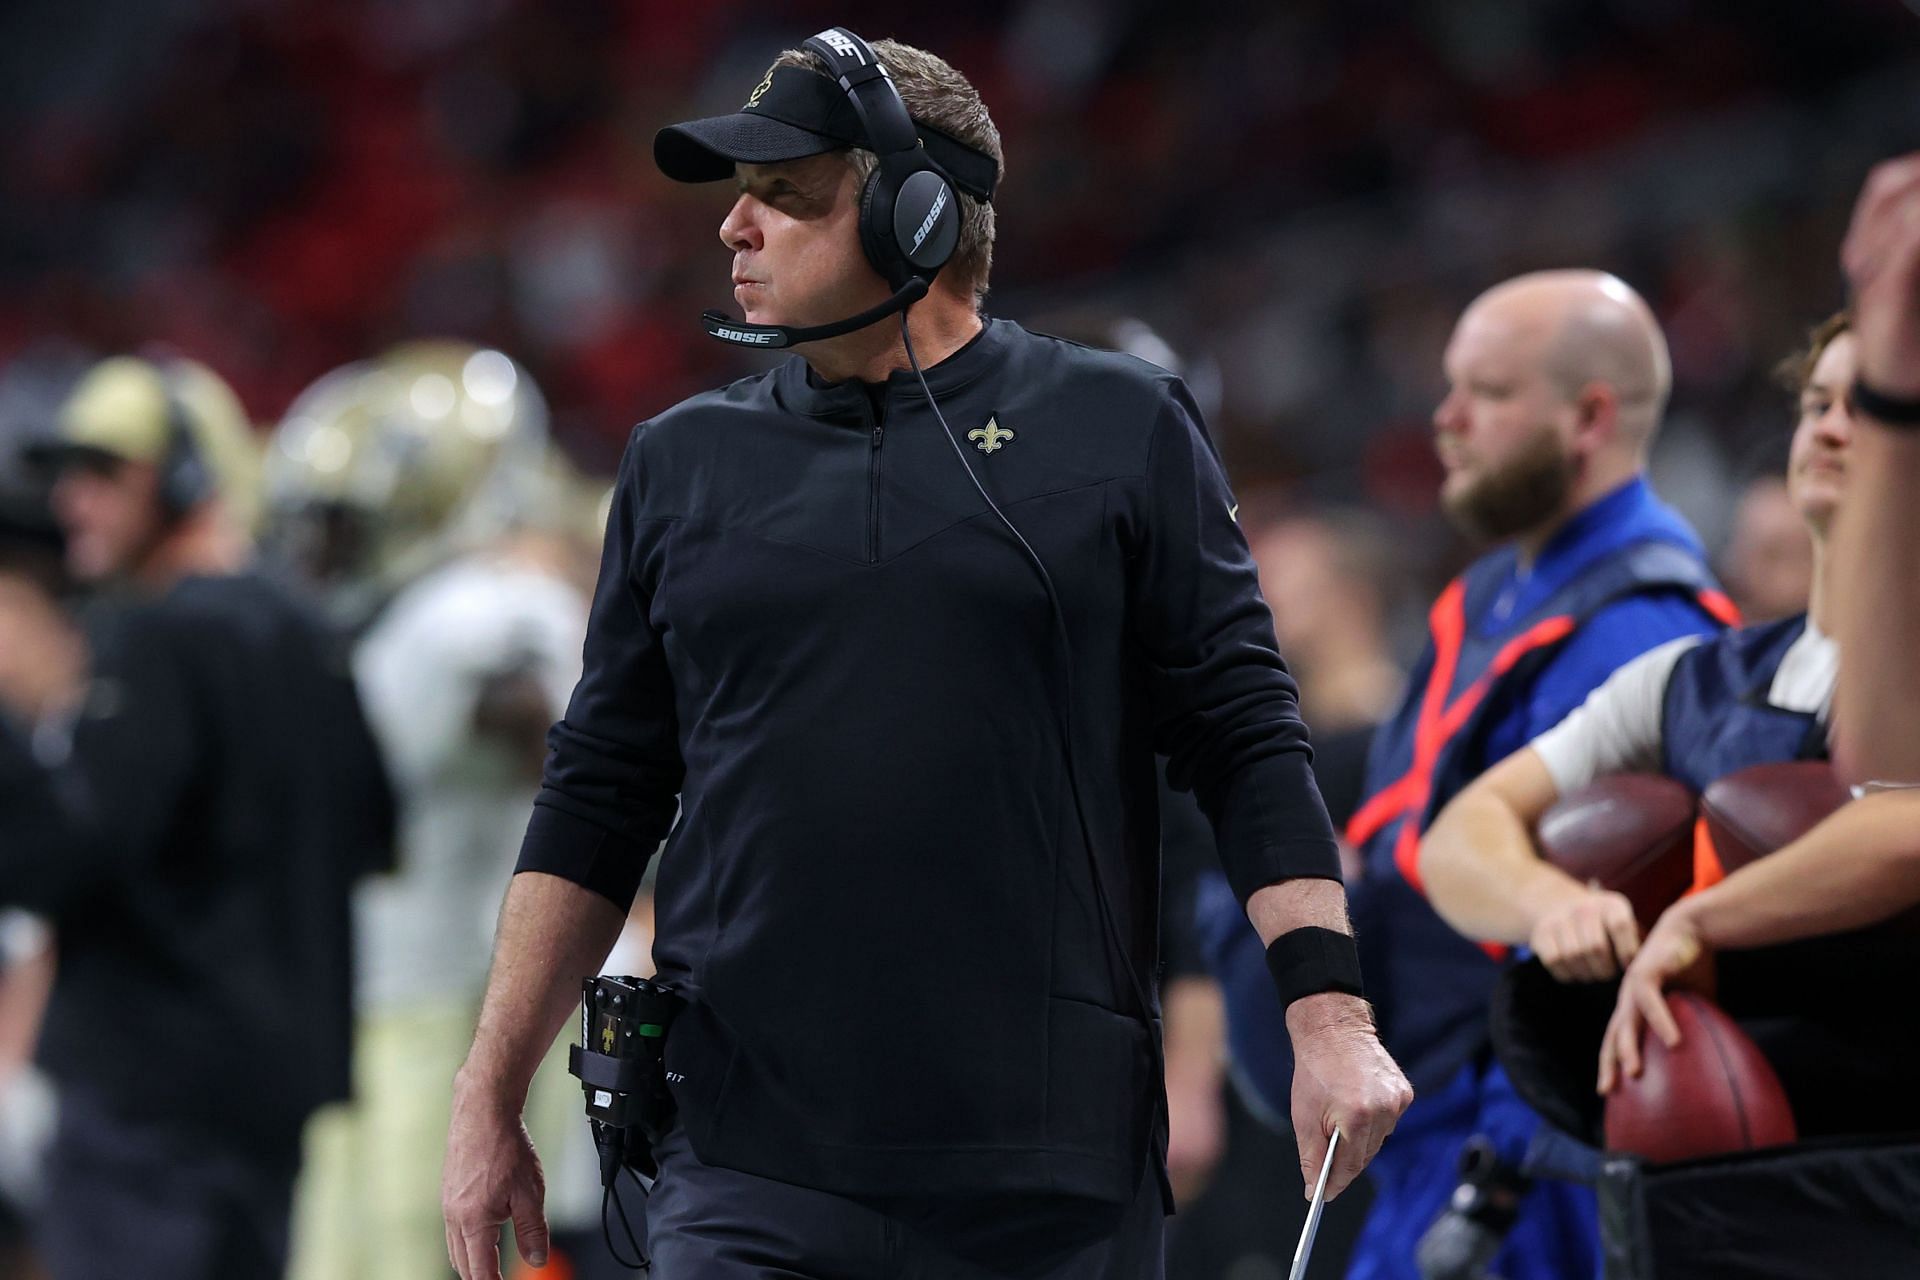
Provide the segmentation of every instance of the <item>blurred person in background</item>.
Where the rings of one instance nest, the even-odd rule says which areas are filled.
[[[1483,294],[1460,317],[1444,355],[1449,391],[1433,415],[1436,444],[1446,469],[1442,505],[1468,535],[1496,545],[1443,591],[1430,612],[1430,637],[1402,700],[1371,743],[1362,803],[1345,830],[1365,862],[1355,900],[1356,922],[1385,1037],[1420,1092],[1399,1132],[1373,1168],[1375,1200],[1353,1256],[1353,1277],[1467,1277],[1486,1265],[1511,1280],[1596,1274],[1599,1260],[1592,1192],[1554,1179],[1527,1183],[1537,1122],[1489,1058],[1485,1010],[1499,963],[1452,932],[1425,901],[1416,857],[1426,823],[1463,785],[1573,709],[1623,661],[1677,636],[1710,633],[1732,612],[1715,588],[1694,531],[1652,493],[1643,472],[1669,394],[1670,368],[1665,339],[1645,302],[1616,277],[1589,271],[1552,271],[1517,277]],[[1275,1038],[1234,1032],[1240,1072],[1271,1111],[1282,1112],[1291,1067]],[[1469,1146],[1491,1145],[1507,1202],[1464,1218],[1456,1194]],[[1228,952],[1221,971],[1235,1019],[1272,1021],[1271,1002],[1247,986],[1248,965]]]
[[[1361,510],[1324,509],[1278,519],[1249,539],[1260,573],[1261,590],[1273,613],[1277,638],[1302,686],[1302,711],[1315,735],[1314,773],[1335,823],[1342,827],[1360,803],[1367,750],[1375,727],[1391,713],[1403,686],[1406,673],[1392,653],[1387,621],[1398,578],[1389,534],[1374,517]]]
[[[1854,465],[1857,483],[1836,537],[1836,636],[1848,658],[1836,695],[1837,755],[1842,772],[1854,779],[1920,782],[1920,502],[1920,299],[1920,151],[1878,165],[1861,193],[1841,256],[1853,291],[1858,354],[1856,381],[1849,393],[1860,426]]]
[[[545,736],[578,676],[598,530],[595,499],[549,444],[545,400],[525,369],[502,352],[449,341],[416,341],[327,374],[293,402],[272,438],[265,463],[272,542],[357,633],[352,665],[366,713],[392,773],[400,812],[395,870],[364,882],[355,896],[357,1015],[353,1102],[316,1120],[296,1226],[294,1280],[417,1280],[449,1273],[438,1189],[449,1116],[449,1089],[478,1013],[496,914],[545,756]],[[539,1078],[536,1130],[552,1150],[587,1141],[577,1083],[552,1065]]]
[[[89,663],[62,760],[51,767],[21,751],[17,736],[0,738],[8,784],[0,809],[0,900],[42,912],[56,933],[57,973],[41,1035],[39,1058],[59,1091],[59,1121],[48,1153],[35,1241],[54,1280],[135,1276],[200,1280],[279,1276],[286,1262],[288,1212],[304,1121],[316,1106],[346,1095],[350,1029],[348,891],[352,879],[388,856],[392,799],[334,635],[300,601],[248,568],[257,458],[238,399],[209,368],[189,361],[118,357],[91,369],[61,409],[56,436],[32,454],[56,475],[52,495],[71,575],[100,593],[86,620]],[[10,687],[16,716],[36,712]]]
[[[1745,622],[1773,621],[1805,611],[1811,588],[1814,555],[1806,524],[1791,497],[1787,483],[1775,475],[1754,479],[1743,491],[1735,509],[1733,530],[1719,559],[1719,574]]]
[[[38,752],[57,757],[65,723],[84,684],[84,643],[66,605],[71,585],[63,569],[64,547],[43,486],[19,470],[15,458],[0,459],[0,733],[14,740],[0,751],[0,810],[37,788]],[[27,1228],[41,1195],[41,1159],[56,1114],[50,1087],[32,1061],[54,972],[52,935],[43,918],[27,911],[0,908],[0,1275],[36,1280],[43,1275],[34,1261]]]
[[[768,1274],[849,1277],[990,1270],[1086,1277],[1158,1276],[1165,1192],[1151,989],[1159,843],[1153,750],[1171,753],[1176,783],[1198,785],[1262,932],[1322,948],[1287,983],[1300,1060],[1301,1161],[1316,1166],[1335,1125],[1348,1139],[1329,1160],[1335,1192],[1372,1157],[1407,1098],[1339,961],[1352,959],[1331,829],[1311,782],[1303,733],[1218,462],[1179,381],[1145,363],[1045,338],[978,314],[990,263],[999,136],[972,86],[933,54],[835,29],[775,62],[740,113],[663,129],[654,156],[671,178],[738,184],[720,231],[749,324],[823,325],[907,297],[918,270],[926,296],[898,321],[811,343],[773,372],[688,401],[636,429],[620,474],[580,683],[560,724],[502,920],[486,1004],[457,1088],[445,1186],[448,1247],[470,1280],[496,1277],[498,1224],[511,1218],[523,1254],[546,1254],[539,1166],[517,1117],[534,1061],[572,1015],[684,790],[684,814],[662,859],[656,960],[686,1000],[664,1044],[679,1119],[653,1148],[661,1166],[646,1207],[656,1274],[689,1280]],[[880,246],[860,210],[922,150],[945,172],[924,216]],[[1058,574],[1077,701],[1054,718],[1052,588],[979,498],[996,490]],[[1055,719],[1064,719],[1089,786],[1078,830]],[[911,263],[913,230],[942,226],[948,269]]]

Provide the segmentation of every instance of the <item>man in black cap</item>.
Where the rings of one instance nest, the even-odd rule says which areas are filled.
[[[59,1094],[60,1118],[48,1152],[36,1244],[53,1280],[185,1280],[282,1274],[303,1122],[316,1105],[346,1095],[350,1031],[348,892],[353,877],[385,859],[392,834],[392,798],[334,639],[302,604],[246,567],[252,444],[240,402],[207,367],[120,357],[93,368],[61,409],[59,438],[35,451],[58,475],[51,492],[70,574],[100,594],[87,619],[88,679],[73,701],[65,759],[37,760],[17,733],[0,733],[0,904],[29,908],[52,922],[59,964],[39,1043],[39,1060]],[[0,679],[0,711],[34,715],[30,685]]]
[[[1316,1174],[1337,1129],[1329,1189],[1346,1186],[1383,1141],[1410,1096],[1361,999],[1332,831],[1311,776],[1306,736],[1223,474],[1186,388],[1162,369],[983,319],[1001,144],[978,94],[938,57],[834,29],[781,57],[739,113],[663,130],[655,157],[669,177],[735,181],[739,196],[720,225],[745,323],[709,313],[714,336],[753,346],[803,345],[804,358],[677,406],[634,431],[616,488],[580,684],[560,724],[499,927],[491,986],[456,1094],[444,1189],[450,1255],[466,1280],[498,1277],[497,1226],[509,1218],[530,1261],[546,1253],[539,1166],[517,1117],[530,1075],[612,942],[651,853],[680,810],[657,881],[656,964],[685,1005],[666,1033],[665,1067],[679,1119],[658,1141],[647,1228],[658,1278],[935,1276],[1143,1277],[1161,1274],[1164,1120],[1154,991],[1158,843],[1155,750],[1209,811],[1229,873],[1270,951],[1300,1066],[1293,1107],[1305,1165]]]

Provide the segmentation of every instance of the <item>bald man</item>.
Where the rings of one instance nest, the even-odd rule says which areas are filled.
[[[1567,1148],[1545,1135],[1491,1062],[1484,1011],[1502,960],[1454,933],[1425,902],[1418,873],[1418,841],[1430,818],[1470,779],[1560,720],[1622,663],[1671,639],[1716,631],[1733,613],[1712,578],[1696,534],[1649,490],[1643,469],[1672,384],[1666,342],[1648,306],[1622,280],[1594,271],[1557,271],[1522,276],[1486,292],[1462,314],[1444,355],[1448,392],[1432,418],[1446,475],[1440,501],[1452,521],[1490,549],[1444,590],[1431,609],[1429,641],[1396,708],[1378,730],[1369,756],[1362,803],[1346,830],[1365,867],[1353,898],[1365,978],[1388,1045],[1416,1086],[1417,1099],[1371,1169],[1377,1197],[1348,1272],[1351,1278],[1473,1276],[1485,1265],[1507,1280],[1597,1275],[1599,1266],[1592,1194],[1583,1187],[1535,1174],[1563,1166]],[[1234,1020],[1278,1018],[1271,998],[1246,979],[1259,965],[1227,963],[1220,972]],[[1284,1115],[1291,1066],[1279,1055],[1236,1064],[1268,1113]],[[1469,1192],[1456,1197],[1468,1148],[1475,1152]],[[1284,1039],[1235,1035],[1235,1045],[1284,1043]]]

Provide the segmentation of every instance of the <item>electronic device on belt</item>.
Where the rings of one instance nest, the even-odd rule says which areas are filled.
[[[569,1047],[569,1072],[581,1080],[594,1139],[601,1155],[603,1184],[610,1184],[623,1164],[649,1177],[656,1173],[651,1147],[672,1123],[674,1104],[667,1082],[663,1051],[667,1032],[683,1001],[671,988],[640,977],[602,976],[583,980],[581,1010],[581,1043]]]

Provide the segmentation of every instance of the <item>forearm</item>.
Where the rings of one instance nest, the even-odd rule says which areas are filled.
[[[1264,945],[1269,945],[1282,934],[1302,927],[1318,927],[1351,934],[1344,886],[1335,879],[1303,878],[1284,881],[1258,890],[1248,899],[1247,912]]]
[[[1920,790],[1874,793],[1841,808],[1802,837],[1777,852],[1745,866],[1711,888],[1682,901],[1674,909],[1688,914],[1702,943],[1714,949],[1766,946],[1863,927],[1886,919],[1920,901]]]
[[[1527,943],[1541,917],[1588,892],[1583,884],[1540,858],[1524,817],[1507,800],[1485,788],[1471,786],[1443,810],[1422,839],[1419,866],[1429,901],[1450,926],[1468,938],[1516,944]]]
[[[1197,1086],[1214,1087],[1224,1074],[1226,1035],[1225,1003],[1217,984],[1205,977],[1182,977],[1168,983],[1162,998],[1166,1070],[1170,1079],[1175,1077]]]
[[[625,915],[607,898],[568,880],[539,872],[523,872],[512,878],[501,913],[488,987],[471,1051],[461,1071],[460,1086],[516,1109],[523,1103],[533,1073],[578,1004],[582,980],[596,973],[619,933]]]
[[[1836,758],[1849,780],[1920,780],[1920,665],[1912,641],[1920,632],[1920,506],[1911,497],[1920,487],[1920,431],[1895,431],[1864,422],[1853,436],[1848,499],[1838,519],[1832,554],[1835,633],[1845,655],[1835,696]]]

